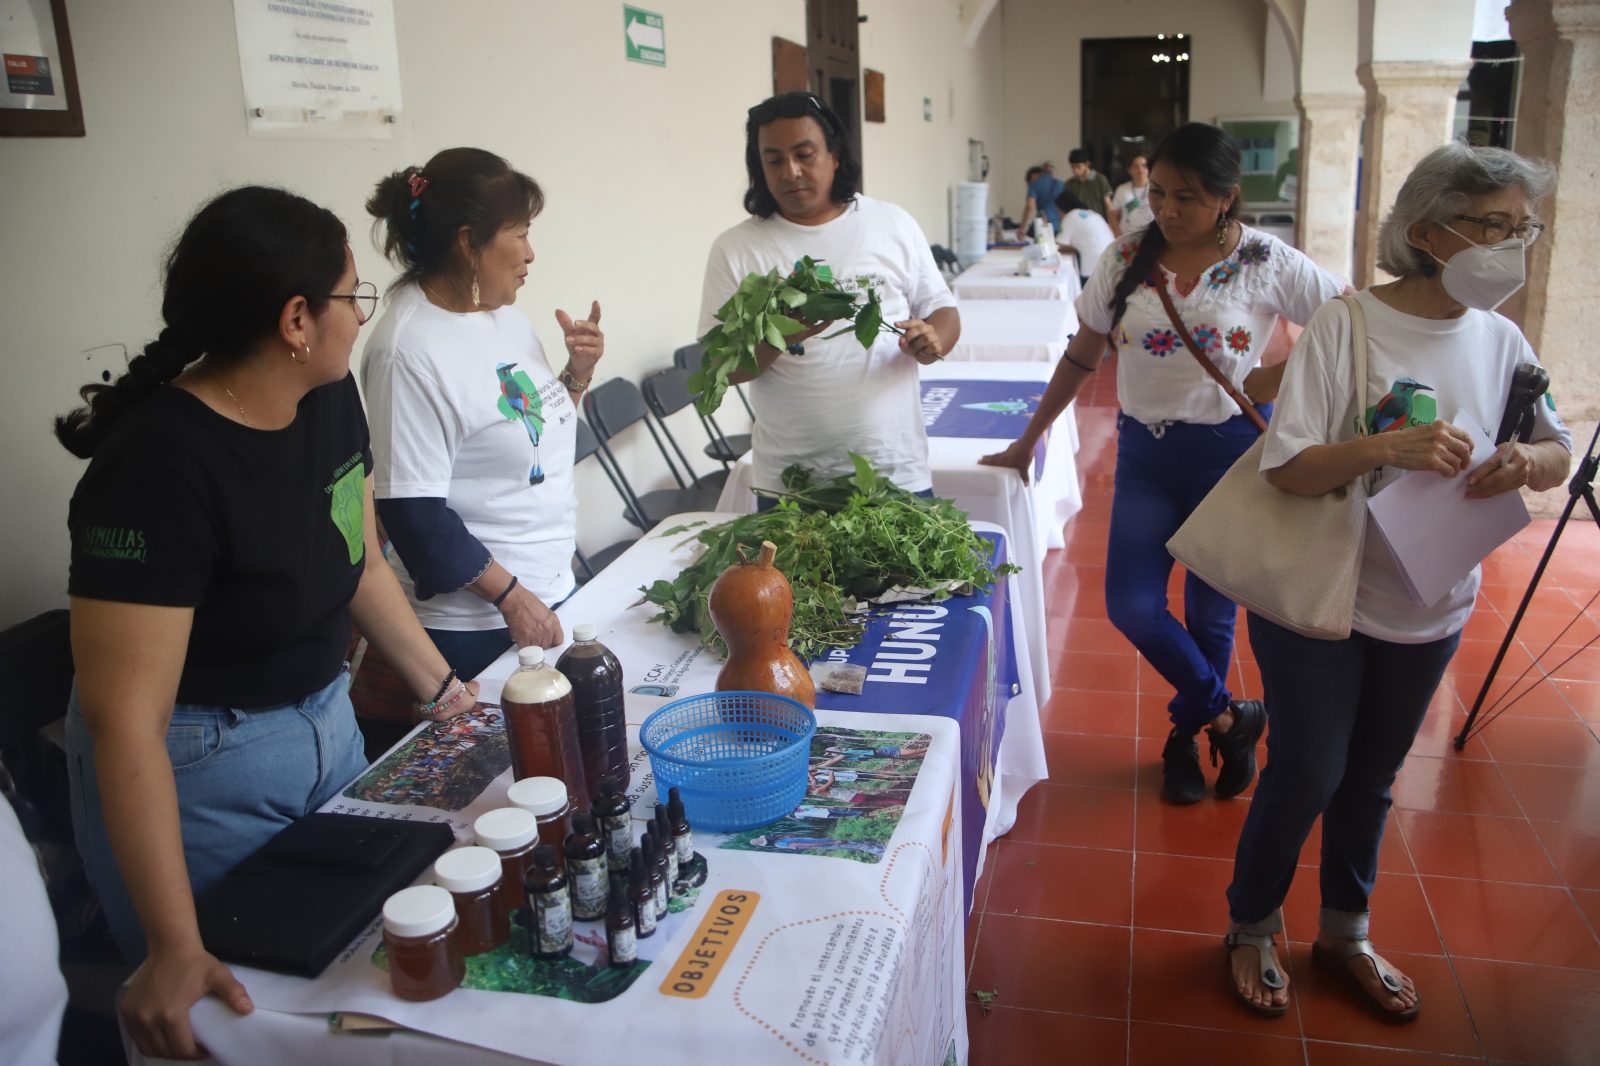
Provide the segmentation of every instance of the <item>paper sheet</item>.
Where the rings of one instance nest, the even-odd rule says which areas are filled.
[[[1496,447],[1491,436],[1465,412],[1458,412],[1451,424],[1466,431],[1475,444],[1467,472],[1448,479],[1434,473],[1419,471],[1408,474],[1370,499],[1368,505],[1376,525],[1394,557],[1413,601],[1431,608],[1496,548],[1529,524],[1530,519],[1519,492],[1509,492],[1487,499],[1467,500],[1468,475],[1493,456]]]

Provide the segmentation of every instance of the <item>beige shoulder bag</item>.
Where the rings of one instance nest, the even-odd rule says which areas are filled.
[[[1322,639],[1346,639],[1350,634],[1366,524],[1367,477],[1362,477],[1320,496],[1300,496],[1271,487],[1259,474],[1265,440],[1264,435],[1232,466],[1166,545],[1170,553],[1209,585],[1248,610],[1304,636]],[[1353,416],[1348,412],[1343,425],[1355,424],[1359,436],[1366,436],[1365,403],[1367,388],[1368,345],[1364,312],[1354,296],[1341,296],[1350,314],[1354,376]]]

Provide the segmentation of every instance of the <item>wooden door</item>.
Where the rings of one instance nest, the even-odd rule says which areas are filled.
[[[842,118],[858,160],[860,156],[861,102],[860,98],[859,23],[856,0],[807,0],[807,55],[811,91],[826,102]]]

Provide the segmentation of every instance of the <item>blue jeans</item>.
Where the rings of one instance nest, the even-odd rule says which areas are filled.
[[[1190,573],[1184,587],[1185,620],[1181,625],[1168,609],[1167,584],[1174,561],[1165,545],[1223,475],[1258,437],[1255,427],[1242,414],[1218,425],[1170,423],[1158,439],[1147,425],[1121,414],[1105,583],[1107,617],[1177,691],[1169,704],[1169,715],[1179,736],[1193,736],[1226,709],[1231,698],[1226,682],[1232,654],[1237,609],[1235,604]],[[1257,410],[1269,418],[1272,405],[1263,403]]]
[[[1459,633],[1425,644],[1398,644],[1355,633],[1341,642],[1307,638],[1251,614],[1248,620],[1249,638],[1262,674],[1269,725],[1268,754],[1237,845],[1234,878],[1227,892],[1232,919],[1248,926],[1272,919],[1288,893],[1301,849],[1317,817],[1322,816],[1321,888],[1323,929],[1336,936],[1365,937],[1369,896],[1375,884],[1380,846],[1391,801],[1390,789],[1460,638]]]
[[[165,737],[177,789],[184,855],[192,891],[200,895],[292,821],[313,812],[362,772],[366,765],[362,740],[348,695],[349,675],[345,671],[325,688],[289,705],[247,712],[230,708],[177,704]],[[74,685],[65,725],[75,838],[90,882],[98,893],[112,931],[129,964],[139,965],[147,953],[143,928],[114,857],[106,827],[94,761],[94,742],[82,717]]]
[[[462,631],[431,629],[425,630],[449,665],[463,681],[472,680],[514,644],[508,628],[478,631]]]

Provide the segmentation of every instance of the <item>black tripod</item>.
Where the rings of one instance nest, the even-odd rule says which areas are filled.
[[[1595,453],[1600,440],[1600,426],[1598,424],[1585,456],[1569,483],[1569,498],[1509,627],[1476,700],[1462,729],[1453,741],[1456,751],[1463,750],[1468,740],[1479,733],[1511,705],[1495,710],[1481,722],[1477,723],[1480,711],[1561,536],[1579,501],[1586,503],[1596,523],[1600,525],[1600,506],[1594,494],[1594,481],[1600,470],[1600,458]],[[1592,640],[1573,654],[1587,648]]]

